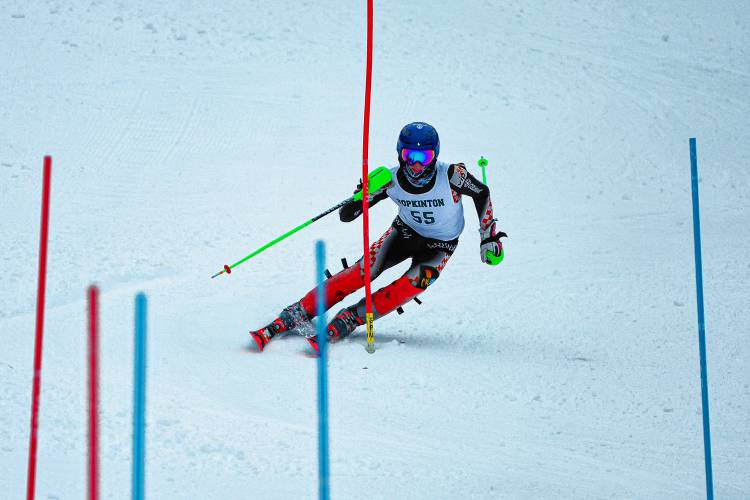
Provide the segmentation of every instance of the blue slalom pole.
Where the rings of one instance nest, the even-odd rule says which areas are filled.
[[[145,430],[145,403],[146,381],[146,318],[147,300],[144,293],[138,293],[135,300],[135,326],[134,391],[133,428],[133,473],[132,496],[133,500],[143,500],[144,496]]]
[[[318,370],[318,400],[319,422],[319,499],[324,500],[329,500],[329,462],[328,439],[328,405],[327,370],[327,352],[328,336],[326,330],[326,319],[324,299],[325,263],[325,242],[318,240],[316,244],[317,278],[317,337],[319,349]]]
[[[700,361],[704,449],[707,498],[713,500],[713,486],[710,433],[707,370],[703,291],[701,246],[699,204],[696,139],[691,137],[689,141],[690,147],[693,217],[697,299],[698,322]]]

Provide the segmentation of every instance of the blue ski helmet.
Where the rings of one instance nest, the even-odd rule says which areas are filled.
[[[439,154],[440,144],[438,133],[433,126],[423,122],[414,122],[404,126],[400,133],[397,144],[397,150],[400,164],[408,180],[413,184],[419,186],[427,184],[432,178],[435,172],[435,165]],[[416,172],[410,168],[403,154],[404,150],[411,151],[434,151],[434,155],[428,155],[422,156],[428,158],[432,156],[430,161],[424,165],[422,170]]]

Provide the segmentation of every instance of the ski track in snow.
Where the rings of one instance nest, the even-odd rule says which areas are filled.
[[[742,1],[706,7],[702,2],[460,2],[443,5],[420,2],[376,2],[370,165],[393,164],[396,131],[409,120],[431,121],[441,133],[443,160],[464,162],[479,176],[475,161],[484,154],[500,227],[509,234],[504,264],[489,269],[478,260],[475,209],[467,199],[467,226],[458,248],[438,283],[405,311],[376,322],[377,354],[367,355],[363,332],[330,348],[331,488],[335,498],[701,498],[705,497],[693,261],[688,137],[698,137],[711,415],[716,498],[750,497],[750,405],[747,288],[750,272],[748,115],[750,15]],[[365,5],[324,2],[249,3],[231,0],[219,6],[178,1],[110,3],[61,0],[0,6],[0,43],[5,50],[0,91],[0,185],[0,491],[3,498],[23,498],[25,487],[33,343],[42,154],[54,155],[51,230],[41,407],[38,498],[79,498],[84,494],[86,462],[85,287],[94,280],[101,286],[101,497],[120,498],[130,491],[133,295],[143,289],[149,296],[147,495],[156,498],[311,498],[317,495],[316,367],[304,339],[291,334],[254,353],[247,335],[314,286],[313,241],[326,237],[329,268],[338,271],[340,256],[353,262],[361,255],[359,224],[342,224],[332,215],[218,280],[207,279],[216,270],[349,195],[359,176],[364,65]],[[372,240],[380,236],[396,213],[387,201],[371,212]],[[385,273],[373,284],[376,290],[403,272],[403,265]]]

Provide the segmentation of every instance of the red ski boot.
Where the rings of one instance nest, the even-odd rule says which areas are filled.
[[[343,309],[337,313],[333,320],[329,323],[326,329],[329,342],[335,342],[349,335],[359,326],[363,325],[364,323],[357,313],[356,306]],[[315,336],[306,338],[316,352],[319,353],[319,348],[317,338]]]
[[[270,324],[258,330],[249,332],[251,337],[254,339],[257,344],[260,351],[263,351],[264,348],[276,334],[288,330],[288,328],[281,318],[278,318]]]
[[[305,322],[309,322],[309,317],[302,307],[299,302],[286,307],[273,322],[259,330],[249,332],[250,336],[254,339],[258,346],[261,352],[275,335],[302,326]]]

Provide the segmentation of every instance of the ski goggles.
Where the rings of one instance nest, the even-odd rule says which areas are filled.
[[[411,166],[418,162],[425,166],[432,163],[436,156],[435,151],[433,150],[418,150],[403,148],[401,154],[401,158],[407,165]]]

